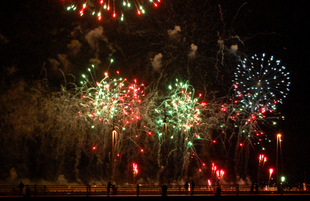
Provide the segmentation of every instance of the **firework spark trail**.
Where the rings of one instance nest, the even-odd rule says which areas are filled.
[[[170,85],[168,87],[169,92],[167,96],[155,111],[158,115],[156,121],[159,127],[156,129],[161,132],[158,135],[163,141],[160,146],[164,146],[162,151],[163,153],[158,156],[161,157],[161,165],[166,169],[168,165],[166,161],[167,161],[171,151],[175,151],[172,155],[174,158],[174,160],[182,160],[181,165],[182,169],[181,172],[187,171],[188,164],[190,152],[195,152],[193,145],[193,138],[195,135],[195,127],[200,124],[199,111],[198,107],[199,103],[197,98],[194,98],[195,92],[192,86],[187,83],[187,82],[183,84],[181,81],[179,84],[177,79],[176,81],[175,88]],[[167,151],[167,146],[172,147]]]
[[[280,60],[275,60],[273,56],[268,59],[265,54],[260,57],[255,54],[250,60],[246,58],[238,65],[234,74],[233,87],[234,94],[232,95],[227,112],[227,124],[231,124],[228,122],[233,122],[230,128],[233,134],[237,136],[237,140],[235,154],[236,167],[243,156],[241,152],[242,151],[249,155],[249,147],[255,145],[261,145],[261,150],[266,149],[262,143],[267,140],[269,143],[268,134],[263,130],[269,127],[273,127],[277,124],[277,120],[285,118],[276,112],[277,107],[276,105],[283,102],[289,91],[290,82],[290,78],[285,66],[282,66]],[[244,156],[244,158],[246,167],[248,158]]]
[[[267,56],[264,54],[260,57],[255,54],[250,60],[246,58],[241,61],[241,65],[239,64],[237,68],[235,73],[235,77],[233,81],[235,85],[235,90],[238,96],[240,94],[247,96],[247,94],[251,94],[253,96],[259,96],[260,99],[267,102],[278,102],[282,103],[283,98],[287,98],[286,97],[289,91],[290,81],[289,72],[287,72],[286,67],[282,65],[280,60],[275,60],[272,55],[269,59],[264,57]]]
[[[161,2],[161,0],[150,0],[146,1],[136,0],[124,0],[120,1],[116,0],[71,0],[73,1],[69,1],[67,7],[66,6],[67,11],[74,11],[78,10],[80,16],[83,16],[84,14],[89,12],[91,15],[96,16],[99,21],[102,20],[102,16],[104,12],[109,12],[113,18],[117,18],[119,15],[122,22],[124,19],[124,13],[125,13],[129,10],[134,10],[138,16],[146,13],[146,11],[144,7],[144,5],[152,4],[156,9]]]
[[[200,159],[196,149],[195,148],[195,144],[203,144],[207,146],[210,145],[211,139],[211,134],[210,130],[218,126],[219,122],[216,112],[218,103],[214,103],[198,102],[202,98],[202,94],[197,95],[192,85],[190,85],[188,81],[182,82],[177,79],[175,83],[167,86],[167,94],[164,96],[159,96],[157,101],[158,105],[153,109],[149,115],[155,119],[156,124],[155,129],[158,134],[157,142],[158,146],[158,166],[161,167],[158,177],[165,177],[173,170],[174,179],[179,180],[187,176],[189,165],[192,157],[195,160],[199,167],[202,167],[205,162]]]
[[[275,112],[277,108],[276,105],[283,102],[283,98],[286,98],[289,91],[290,81],[289,72],[286,71],[286,67],[281,65],[281,60],[275,60],[272,55],[268,60],[263,53],[261,57],[255,55],[250,58],[252,59],[245,59],[241,61],[236,70],[233,82],[234,94],[232,101],[232,112],[231,119],[238,123],[239,133],[246,137],[259,137],[258,133],[262,133],[263,132],[259,125],[263,123],[268,126],[266,122],[270,121],[272,125],[276,125],[276,119],[283,118]]]
[[[6,101],[2,104],[5,104],[14,111],[9,113],[7,120],[6,125],[11,125],[13,129],[10,133],[9,141],[19,148],[12,152],[11,147],[3,146],[3,149],[11,150],[9,156],[11,156],[12,161],[8,160],[8,164],[13,161],[13,167],[22,169],[26,166],[31,166],[32,163],[38,163],[36,166],[44,171],[45,170],[56,174],[65,170],[68,166],[63,165],[69,149],[72,152],[74,147],[79,147],[73,151],[76,153],[83,149],[84,142],[86,141],[84,136],[87,131],[85,128],[85,122],[80,120],[73,112],[77,109],[78,103],[72,94],[64,88],[59,92],[55,92],[51,93],[48,89],[46,83],[39,81],[30,86],[20,82],[18,87],[14,87],[10,90]],[[77,176],[76,165],[79,159],[75,158],[73,164],[69,167],[73,170],[69,174]],[[13,159],[20,151],[23,155],[20,159]],[[18,101],[18,104],[10,106],[6,104],[15,102]],[[36,148],[34,150],[28,148],[29,144]],[[31,170],[25,170],[27,174],[31,174]],[[28,158],[35,154],[35,158],[30,159]],[[43,164],[50,164],[49,169]],[[20,165],[14,160],[20,160]],[[37,174],[43,174],[37,170]],[[56,171],[54,166],[57,165]],[[22,138],[23,142],[19,142]],[[44,156],[43,158],[39,156]]]
[[[77,89],[81,98],[80,99],[80,109],[77,113],[84,118],[88,122],[93,134],[93,138],[98,142],[93,146],[98,146],[102,144],[104,150],[109,150],[109,140],[113,130],[115,130],[117,136],[114,149],[111,153],[111,161],[117,161],[118,165],[121,159],[116,160],[115,156],[119,157],[135,147],[139,147],[135,150],[143,150],[141,146],[144,146],[133,140],[134,136],[142,135],[145,131],[141,124],[141,118],[140,105],[144,96],[144,84],[139,84],[135,78],[132,83],[129,83],[126,78],[122,78],[122,77],[111,79],[106,71],[105,76],[100,82],[96,82],[92,74],[92,69],[89,68],[90,76],[82,75],[85,80],[81,81],[82,86]],[[92,79],[88,79],[89,76]],[[113,170],[117,168],[117,165]]]
[[[200,171],[205,162],[206,158],[200,158],[199,146],[212,146],[212,142],[220,139],[223,143],[224,150],[227,142],[236,148],[235,159],[237,167],[240,160],[248,160],[247,155],[250,145],[261,143],[268,136],[264,130],[268,122],[273,127],[277,119],[282,118],[276,111],[276,104],[280,103],[286,94],[279,92],[282,88],[282,79],[278,80],[281,84],[273,83],[275,87],[266,88],[254,87],[251,79],[244,78],[247,82],[241,81],[239,75],[234,87],[234,93],[231,99],[220,98],[215,100],[203,101],[202,94],[197,94],[193,86],[188,81],[182,82],[178,80],[164,88],[151,86],[147,89],[135,79],[131,84],[124,78],[119,77],[112,79],[107,72],[104,78],[97,82],[92,69],[89,69],[89,75],[82,75],[83,79],[79,86],[65,87],[59,92],[48,93],[41,87],[33,87],[29,92],[22,92],[23,96],[14,99],[19,90],[23,91],[25,89],[17,89],[3,101],[7,104],[20,103],[6,108],[14,108],[15,112],[6,113],[5,124],[12,125],[15,138],[22,137],[30,141],[37,138],[40,132],[40,151],[46,155],[51,155],[58,163],[60,168],[59,172],[65,171],[69,166],[76,178],[83,177],[79,170],[85,168],[92,168],[91,163],[83,164],[87,156],[91,160],[97,160],[96,166],[101,167],[116,160],[115,171],[122,177],[121,168],[127,167],[129,161],[133,161],[143,168],[146,173],[141,177],[145,178],[152,174],[152,179],[156,179],[154,172],[158,172],[157,176],[158,182],[162,176],[179,181],[192,173],[188,171],[188,167],[198,167]],[[117,143],[115,143],[115,153],[111,157],[111,135],[114,128],[117,132]],[[94,171],[93,175],[98,174],[100,179],[105,178],[110,174],[109,168],[105,168],[105,173]],[[288,75],[281,66],[282,71],[278,70],[271,76]],[[31,107],[26,107],[27,111],[22,110],[18,107],[23,103],[29,105],[28,101],[32,102]],[[47,147],[53,151],[49,153],[45,151]],[[70,160],[70,156],[74,156],[74,161]],[[152,84],[157,85],[161,82],[158,81]],[[249,83],[249,87],[242,83]],[[85,180],[92,177],[87,176]],[[284,88],[288,88],[288,83]],[[54,147],[49,147],[52,143]]]

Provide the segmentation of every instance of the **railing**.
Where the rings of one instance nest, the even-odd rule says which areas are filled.
[[[89,185],[25,185],[21,193],[18,185],[0,185],[0,198],[3,196],[30,196],[35,197],[70,196],[108,196],[108,192],[107,186]],[[290,194],[295,193],[309,194],[310,196],[310,191],[303,191],[302,187],[298,186],[287,188],[288,187],[283,187],[280,193],[276,187],[271,187],[261,186],[258,190],[260,192],[251,191],[251,185],[237,185],[220,185],[221,188],[220,193],[223,195],[237,195],[257,193],[264,194],[269,194],[273,193],[282,194]],[[162,186],[156,185],[149,185],[141,184],[139,185],[121,185],[113,186],[110,190],[109,195],[142,196],[160,196],[164,194]],[[166,195],[215,195],[220,192],[217,190],[218,186],[196,185],[193,191],[185,189],[183,185],[168,185]]]

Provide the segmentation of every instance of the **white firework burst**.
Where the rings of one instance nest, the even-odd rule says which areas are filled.
[[[255,54],[249,59],[245,57],[237,67],[233,81],[236,93],[246,96],[250,94],[261,99],[265,101],[277,102],[282,103],[283,99],[286,98],[289,91],[290,81],[290,74],[287,70],[285,66],[282,65],[280,60],[276,60],[272,55],[270,58],[266,58],[264,52],[261,57]]]

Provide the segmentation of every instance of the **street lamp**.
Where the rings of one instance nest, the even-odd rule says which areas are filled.
[[[115,128],[113,126],[112,135],[112,143],[111,158],[111,162],[112,178],[113,182],[114,180],[114,172],[115,168],[114,168],[115,152],[115,145],[117,141],[117,132]]]
[[[283,170],[282,152],[282,148],[281,146],[282,138],[281,140],[282,134],[278,133],[277,136],[277,143],[276,147],[277,145],[276,154],[276,182],[279,183],[279,151],[280,149],[281,161],[281,165],[282,163],[281,168],[282,170],[281,173],[284,173],[282,172]]]
[[[114,146],[117,140],[117,132],[115,128],[113,126],[112,135],[112,148],[114,148]]]
[[[166,131],[165,132],[166,136],[167,134],[167,126],[166,115],[165,115],[162,126],[162,132]]]
[[[112,159],[114,159],[115,145],[115,144],[117,141],[117,132],[113,126],[112,135]]]

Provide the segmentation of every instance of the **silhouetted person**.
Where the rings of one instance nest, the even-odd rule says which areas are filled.
[[[255,183],[255,190],[257,194],[259,190],[259,184],[257,183]]]
[[[195,184],[193,180],[191,183],[191,197],[194,193],[194,188]]]
[[[112,184],[112,194],[115,195],[117,194],[117,188],[115,183],[113,186]]]
[[[139,195],[139,184],[136,184],[137,198]]]
[[[23,191],[24,185],[21,180],[20,183],[18,186],[20,190],[20,195],[23,195]]]
[[[168,186],[166,185],[162,185],[162,197],[166,197],[167,196],[167,192]]]
[[[185,190],[188,191],[188,185],[189,187],[188,182],[189,181],[186,181],[184,185]]]
[[[221,196],[221,187],[222,186],[218,185],[216,191],[216,196],[219,196],[217,197]]]
[[[26,197],[30,197],[30,189],[28,184],[26,187]]]
[[[254,190],[254,186],[255,184],[256,183],[252,182],[250,190],[250,193],[253,194]]]
[[[109,181],[107,187],[107,194],[109,197],[111,187],[112,185],[111,181]]]

